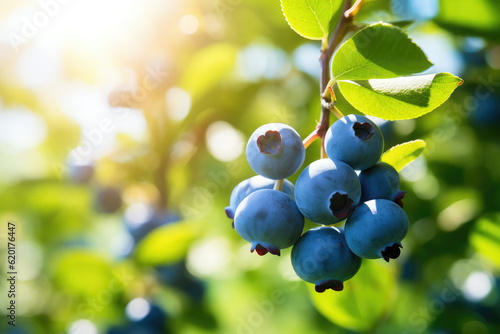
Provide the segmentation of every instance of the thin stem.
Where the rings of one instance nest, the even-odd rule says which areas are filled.
[[[355,4],[343,14],[346,16],[344,17],[352,19],[356,16],[360,9],[362,2],[362,0],[357,0]]]
[[[320,158],[322,159],[327,157],[327,155],[325,147],[325,137],[322,137],[321,140],[321,145]]]
[[[305,149],[307,149],[315,140],[319,138],[319,136],[316,130],[315,130],[307,137],[303,140],[303,144]]]
[[[336,83],[336,79],[335,78],[331,78],[327,84],[324,91],[323,91],[322,95],[323,99],[327,99],[331,98],[333,94],[332,93],[332,88],[335,83]]]
[[[346,16],[345,13],[352,7],[352,0],[345,0],[342,10],[342,15],[341,15],[334,32],[328,42],[327,48],[325,49],[323,44],[321,55],[319,59],[321,67],[320,86],[320,94],[323,94],[327,88],[330,81],[330,61],[334,52],[345,36],[348,30],[348,26],[353,21],[354,16]],[[329,126],[330,108],[322,102],[321,107],[320,123],[318,126],[317,133],[321,139],[321,156],[322,158],[326,156],[324,139]],[[332,102],[331,100],[326,102]]]
[[[330,109],[335,116],[339,119],[344,117],[344,116],[339,109],[335,106],[334,105],[332,109]]]
[[[284,179],[281,179],[276,181],[273,189],[275,190],[282,191],[283,183],[284,183]]]

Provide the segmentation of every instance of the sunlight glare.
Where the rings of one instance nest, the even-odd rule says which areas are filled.
[[[189,35],[194,34],[198,29],[199,25],[199,21],[197,17],[193,15],[189,14],[182,17],[179,21],[179,27],[182,33]]]

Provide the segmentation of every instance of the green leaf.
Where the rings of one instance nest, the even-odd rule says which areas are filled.
[[[281,0],[281,7],[287,21],[292,29],[302,36],[309,39],[318,40],[323,38],[327,38],[330,30],[330,22],[332,18],[339,9],[343,2],[339,0]]]
[[[495,216],[483,217],[477,220],[469,236],[469,240],[471,245],[475,251],[491,261],[496,267],[500,269],[500,213]]]
[[[313,303],[320,313],[333,323],[344,328],[356,331],[365,331],[369,329],[380,320],[389,309],[393,302],[396,291],[396,286],[395,273],[392,265],[376,261],[364,260],[358,273],[351,279],[344,283],[344,291],[338,292],[328,290],[323,293],[317,293],[314,289],[314,285],[310,285],[310,292]]]
[[[449,73],[440,73],[427,75],[403,77],[388,79],[377,79],[357,81],[342,81],[338,82],[340,90],[348,102],[356,109],[366,114],[389,120],[399,120],[416,118],[430,112],[445,102],[456,88],[462,84],[463,80]]]
[[[195,224],[186,222],[176,222],[176,223],[165,225],[154,230],[150,233],[137,245],[136,254],[136,259],[144,265],[154,266],[157,265],[174,263],[179,261],[185,257],[192,241],[196,238],[198,229],[196,228]]]
[[[472,2],[469,0],[440,0],[439,4],[440,8],[436,21],[441,26],[455,33],[467,35],[474,35],[483,37],[494,40],[500,40],[500,19],[500,2],[497,0],[476,0]]]
[[[404,31],[392,25],[385,23],[375,23],[363,29],[358,32],[341,46],[334,56],[332,64],[332,78],[337,81],[340,80],[366,80],[375,78],[379,79],[399,77],[421,72],[429,68],[432,64],[427,58],[423,51],[412,41]]]
[[[113,277],[112,269],[110,265],[111,263],[107,258],[98,253],[82,250],[66,250],[64,254],[59,257],[55,262],[54,278],[60,287],[71,294],[78,296],[94,296],[108,288],[109,284]]]
[[[180,86],[191,94],[193,100],[199,99],[213,87],[221,82],[220,81],[232,71],[235,63],[237,52],[237,48],[232,45],[224,43],[219,43],[208,46],[195,54],[191,60],[187,69],[183,75]]]
[[[390,24],[399,28],[404,29],[408,28],[409,27],[415,23],[415,21],[413,20],[400,20],[398,21],[394,21],[390,22]]]
[[[399,21],[394,21],[386,22],[389,24],[397,27],[404,30],[416,22],[413,20],[397,20]],[[371,25],[370,23],[365,23],[367,24],[361,24],[362,27],[367,27]]]
[[[417,158],[424,150],[426,146],[425,141],[419,139],[397,145],[391,148],[382,155],[381,161],[389,164],[393,166],[398,172],[402,170],[405,166]]]

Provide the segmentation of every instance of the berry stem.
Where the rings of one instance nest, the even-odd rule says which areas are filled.
[[[325,136],[330,124],[329,123],[330,109],[334,109],[335,98],[333,94],[333,89],[328,89],[330,80],[330,61],[335,51],[346,35],[352,23],[362,1],[358,0],[353,7],[352,4],[352,0],[345,0],[342,10],[342,14],[333,33],[330,37],[327,44],[326,43],[322,43],[321,55],[319,59],[321,67],[320,86],[321,102],[321,112],[320,121],[316,131],[321,140],[321,158],[326,157],[324,142]],[[323,92],[328,92],[330,96],[324,96]],[[336,116],[338,109],[333,111]]]
[[[273,189],[275,190],[282,191],[283,183],[284,183],[284,179],[281,179],[276,181]]]
[[[334,105],[332,109],[330,109],[335,116],[339,119],[344,117],[344,116],[340,110],[335,106]]]
[[[347,18],[352,19],[356,16],[360,9],[362,4],[363,0],[357,0],[353,6],[344,13],[344,14],[346,17]]]
[[[316,130],[314,131],[306,137],[303,141],[304,148],[307,149],[315,140],[319,138],[319,136]]]

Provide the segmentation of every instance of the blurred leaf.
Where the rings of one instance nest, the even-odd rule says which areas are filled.
[[[341,46],[334,56],[332,64],[332,77],[336,80],[355,80],[382,79],[408,75],[421,72],[429,68],[432,64],[427,58],[423,51],[411,40],[405,32],[398,28],[387,23],[376,23],[365,28],[358,32]]]
[[[197,52],[191,60],[185,72],[181,81],[181,87],[190,93],[193,100],[199,99],[204,94],[215,85],[219,83],[233,68],[237,53],[237,48],[232,45],[224,43],[220,43],[211,45]]]
[[[323,38],[327,38],[330,30],[330,22],[332,18],[339,9],[342,4],[342,0],[281,0],[282,9],[287,21],[292,29],[302,36],[309,39],[318,40]]]
[[[136,259],[142,264],[151,266],[174,263],[179,261],[186,256],[189,246],[196,237],[198,233],[196,226],[192,223],[184,222],[178,222],[157,228],[148,234],[136,247]]]
[[[500,269],[500,214],[498,214],[494,217],[483,217],[477,220],[469,236],[470,243],[474,250],[488,259]]]
[[[323,293],[317,293],[314,289],[314,285],[311,285],[309,290],[314,304],[320,313],[333,323],[337,325],[351,330],[360,331],[365,331],[370,329],[377,323],[392,304],[396,289],[396,282],[394,270],[391,266],[380,261],[368,260],[364,260],[358,273],[351,279],[345,282],[343,291],[337,292],[328,290]]]
[[[91,195],[87,188],[80,185],[49,180],[36,180],[21,182],[10,187],[4,187],[0,189],[0,211],[11,210],[28,211],[34,215],[31,223],[33,227],[41,241],[51,244],[55,242],[80,236],[85,233],[89,226],[89,217],[91,205]]]
[[[416,140],[404,143],[395,146],[391,148],[382,155],[381,161],[389,164],[393,166],[398,172],[402,170],[405,166],[417,158],[424,150],[426,145],[425,141],[421,140]]]
[[[95,296],[107,289],[114,278],[109,260],[100,254],[87,251],[79,250],[77,251],[66,251],[64,255],[57,261],[54,274],[56,280],[63,289],[75,295],[84,296]]]
[[[476,0],[472,2],[468,0],[439,0],[440,7],[436,22],[445,28],[455,33],[480,36],[495,40],[500,40],[500,32],[500,1],[496,0]]]
[[[366,114],[389,120],[398,120],[416,118],[430,112],[445,102],[456,88],[462,84],[463,80],[449,73],[440,73],[427,75],[403,77],[388,79],[377,79],[357,81],[342,81],[338,82],[340,90],[348,102],[358,110]]]

